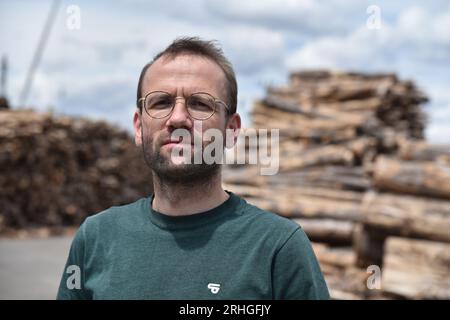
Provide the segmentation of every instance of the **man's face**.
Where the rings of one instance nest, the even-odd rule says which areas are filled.
[[[183,142],[178,143],[170,143],[173,131],[177,129],[185,129],[190,135],[191,144],[207,130],[211,128],[220,129],[225,139],[225,129],[233,129],[237,131],[240,127],[240,119],[237,113],[227,119],[225,107],[218,102],[215,114],[206,120],[196,120],[191,117],[186,108],[185,99],[177,99],[172,113],[166,117],[161,119],[151,118],[143,109],[142,114],[136,112],[134,118],[135,139],[136,145],[142,145],[146,162],[159,176],[179,181],[192,181],[197,179],[206,178],[218,170],[218,164],[194,164],[194,153],[202,152],[209,141],[202,140],[202,150],[195,150],[193,145],[189,146],[191,160],[191,164],[182,163],[174,154],[179,154],[176,148],[180,149]],[[153,63],[146,73],[142,85],[142,96],[153,91],[164,91],[173,95],[187,98],[191,94],[199,92],[205,92],[221,100],[226,102],[226,79],[224,73],[218,65],[207,58],[192,55],[184,54],[174,58],[162,57]],[[198,125],[194,125],[194,121],[201,122],[201,130]]]

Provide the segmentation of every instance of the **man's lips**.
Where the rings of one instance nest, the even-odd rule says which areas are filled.
[[[165,145],[175,145],[182,144],[186,144],[188,143],[184,143],[180,138],[179,140],[173,139],[168,139],[170,140],[166,140],[162,145],[164,146]],[[190,145],[194,145],[195,144],[191,141]]]
[[[170,144],[176,144],[181,143],[181,140],[168,139],[170,140],[166,140],[163,144],[163,145]]]

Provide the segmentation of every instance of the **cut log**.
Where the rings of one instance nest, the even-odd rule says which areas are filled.
[[[286,99],[281,99],[275,96],[268,96],[262,100],[262,103],[269,107],[275,108],[284,111],[286,111],[293,114],[301,114],[307,117],[311,117],[316,116],[310,112],[304,111],[298,104],[293,101],[289,101]]]
[[[248,196],[253,197],[270,198],[275,194],[281,194],[293,198],[300,196],[312,197],[342,201],[351,201],[359,204],[363,200],[364,193],[344,190],[324,188],[312,187],[297,185],[293,185],[271,184],[270,178],[259,180],[265,182],[260,185],[252,185],[250,181],[248,184],[240,184],[224,183],[223,187],[228,190],[232,191],[244,197]],[[227,183],[230,180],[226,179]]]
[[[364,223],[383,230],[387,234],[399,235],[409,237],[417,237],[426,239],[450,242],[450,201],[432,199],[421,197],[395,195],[391,194],[382,194],[374,192],[368,192],[363,199],[362,210],[364,213]]]
[[[264,177],[259,174],[258,166],[243,166],[233,167],[229,166],[225,167],[222,173],[224,181],[228,184],[233,184],[237,185],[244,184],[251,186],[259,186],[264,184],[266,180]]]
[[[419,195],[425,195],[450,199],[450,165],[446,165],[433,162],[411,162],[401,161],[381,156],[377,158],[374,168],[373,185],[382,190],[386,190],[403,193],[407,193]]]
[[[355,261],[355,254],[350,247],[331,247],[325,244],[312,242],[312,246],[315,254],[318,260],[332,299],[347,300],[364,299],[366,295],[366,280],[368,275],[365,271],[354,267]]]
[[[280,158],[280,171],[288,171],[297,170],[306,167],[312,166],[335,165],[342,165],[349,166],[353,164],[354,160],[354,154],[350,149],[344,146],[336,145],[329,145],[305,150],[296,155],[291,155],[289,158]]]
[[[331,247],[328,245],[321,243],[312,242],[312,246],[315,254],[322,267],[324,265],[331,266],[345,269],[353,267],[356,259],[355,254],[351,247]]]
[[[346,145],[353,153],[355,157],[362,160],[368,152],[375,152],[375,150],[377,146],[377,141],[375,138],[371,137],[363,137],[352,140],[346,143]]]
[[[399,154],[401,159],[405,160],[424,161],[437,161],[437,162],[450,164],[450,145],[437,145],[429,144],[425,141],[403,140],[399,142],[400,146]]]
[[[450,299],[450,244],[430,241],[405,239],[393,237],[387,239],[385,250],[385,255],[382,272],[382,290],[397,295],[412,299]]]
[[[321,102],[316,105],[316,108],[322,111],[330,108],[338,110],[345,111],[347,114],[351,112],[360,112],[369,111],[374,114],[382,105],[384,101],[378,97],[374,97],[365,99],[357,100],[352,100],[341,102]]]
[[[249,166],[227,167],[223,174],[225,183],[260,186],[258,185],[286,186],[292,188],[297,186],[304,190],[306,186],[315,189],[321,188],[325,190],[329,190],[330,193],[343,191],[347,191],[351,194],[350,190],[357,192],[352,194],[359,198],[361,194],[359,191],[366,191],[370,186],[370,180],[364,173],[364,167],[349,167],[329,166],[305,168],[300,171],[279,172],[275,175],[267,176],[261,176],[259,169],[256,165]]]
[[[245,198],[248,202],[268,211],[273,212],[286,217],[293,218],[328,218],[340,220],[355,221],[360,221],[362,217],[361,209],[359,203],[348,201],[339,201],[326,199],[322,199],[314,197],[299,196],[293,199],[291,197],[280,195],[264,198],[246,197]]]
[[[353,232],[355,227],[355,223],[350,221],[346,221],[331,219],[303,219],[297,218],[292,220],[300,225],[305,232],[312,241],[326,243],[336,245],[351,245],[352,241]]]
[[[277,174],[269,177],[270,184],[275,185],[300,186],[307,186],[359,191],[366,191],[370,186],[370,181],[364,172],[364,168],[360,167],[325,166],[321,167],[315,167],[305,168],[299,171],[280,172]]]
[[[360,221],[362,217],[361,208],[361,193],[335,190],[325,197],[326,189],[279,186],[254,187],[241,185],[224,184],[225,189],[232,191],[245,199],[249,202],[265,210],[273,212],[287,217],[308,218],[329,218],[339,220]],[[341,199],[338,195],[342,195]]]
[[[347,268],[340,272],[339,270],[328,274],[324,273],[325,280],[327,284],[330,289],[330,295],[332,299],[352,300],[359,299],[365,299],[368,294],[367,285],[366,285],[369,274],[364,270],[356,268]]]

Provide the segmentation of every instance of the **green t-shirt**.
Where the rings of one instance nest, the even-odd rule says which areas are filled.
[[[152,210],[153,195],[124,206],[111,207],[103,212],[87,218],[78,231],[73,241],[57,295],[57,299],[329,299],[329,293],[318,263],[306,234],[297,224],[287,219],[255,207],[236,195],[227,191],[230,198],[214,209],[194,215],[173,217]]]

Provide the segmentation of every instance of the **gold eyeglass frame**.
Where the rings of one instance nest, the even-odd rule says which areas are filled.
[[[176,100],[181,98],[185,100],[185,106],[187,102],[187,100],[196,94],[205,94],[211,97],[214,102],[214,110],[211,115],[206,118],[202,118],[200,119],[192,116],[186,105],[186,109],[190,117],[196,120],[200,120],[202,121],[207,120],[215,114],[217,110],[217,103],[220,103],[224,105],[227,113],[230,113],[231,111],[227,104],[221,100],[217,98],[206,92],[195,92],[191,94],[187,97],[179,96],[174,96],[167,92],[159,90],[155,90],[157,91],[152,91],[148,93],[143,97],[139,98],[138,103],[142,111],[143,108],[149,117],[156,119],[162,119],[170,116],[175,108]],[[157,117],[150,115],[145,106],[145,102],[147,98],[150,94],[156,93],[164,93],[174,98],[173,100],[173,104],[169,113],[162,117]]]

